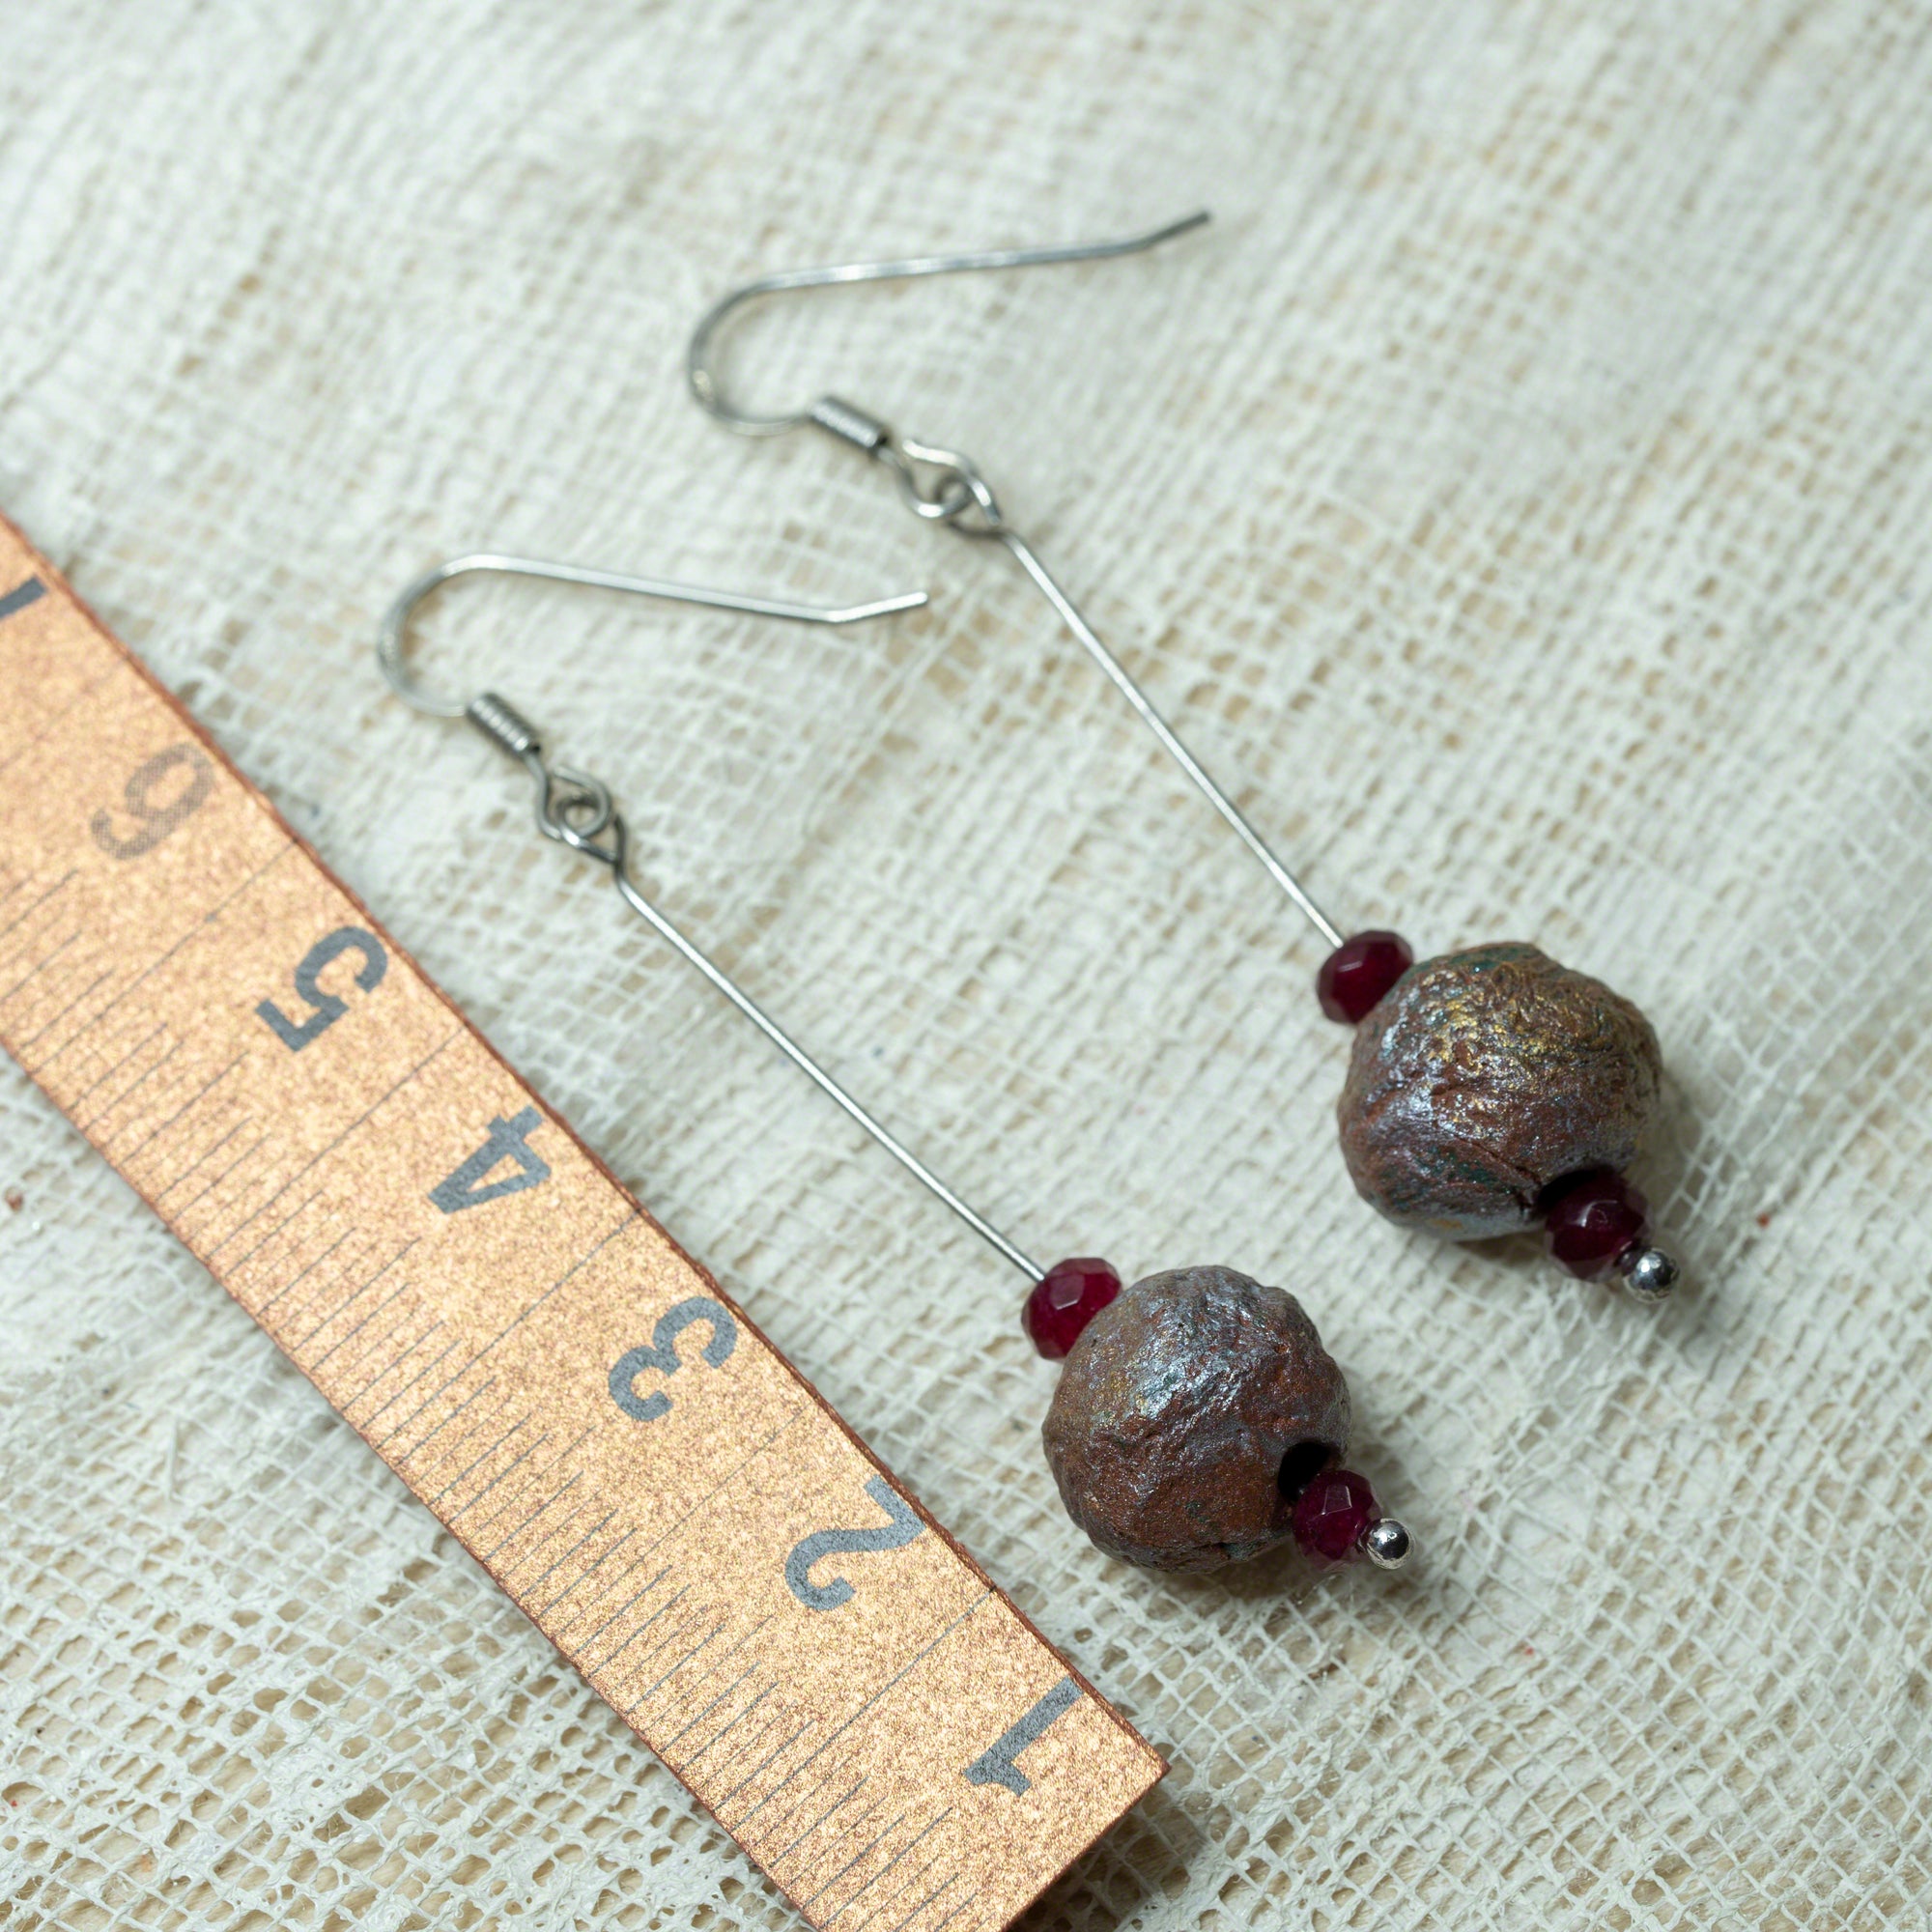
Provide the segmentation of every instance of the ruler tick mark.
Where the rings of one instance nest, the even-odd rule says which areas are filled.
[[[479,1558],[487,1567],[505,1547],[570,1492],[583,1477],[581,1470],[559,1489],[539,1504]]]
[[[441,1430],[496,1384],[497,1378],[492,1377],[467,1397],[409,1451],[399,1453],[395,1459],[398,1463],[413,1460]],[[407,1385],[390,1398],[369,1417],[365,1429],[382,1413],[435,1370],[459,1344],[453,1342]],[[423,1410],[419,1408],[375,1446],[386,1454],[388,1444]]]
[[[826,1738],[818,1751],[823,1751],[868,1709],[882,1698],[958,1628],[972,1617],[990,1600],[991,1592],[986,1590],[952,1620],[890,1679],[867,1698]],[[741,1826],[798,1775],[819,1752],[815,1752],[798,1767],[755,1807],[740,1821]]]
[[[470,1534],[473,1539],[483,1527],[500,1520],[504,1514],[542,1483],[543,1479],[568,1459],[590,1434],[590,1430],[586,1430],[553,1457],[552,1461],[536,1471],[522,1485],[518,1487],[498,1508],[472,1527]],[[541,1445],[541,1441],[548,1438],[548,1433],[532,1449]]]
[[[619,1513],[614,1507],[572,1545],[521,1593],[530,1597],[559,1567],[568,1562],[600,1531]]]
[[[125,1162],[130,1161],[160,1136],[172,1128],[195,1106],[241,1065],[245,1056],[238,1055],[201,1086],[180,1108],[129,1149],[116,1154],[116,1159]]]
[[[37,601],[45,594],[45,585],[38,576],[31,576],[0,597],[0,620],[10,617]]]
[[[781,1852],[772,1859],[771,1863],[775,1867],[787,1861],[801,1845],[864,1788],[869,1780],[862,1776],[828,1806]],[[861,1817],[868,1816],[877,1809],[878,1800]]]
[[[333,1152],[395,1095],[418,1077],[422,1071],[464,1032],[460,1027],[451,1031],[427,1054],[412,1065],[362,1113],[307,1161],[284,1184],[228,1235],[208,1249],[208,1258],[213,1258],[327,1155]]]
[[[279,1290],[260,1305],[260,1312],[264,1314],[280,1303],[298,1285],[347,1242],[356,1231],[350,1229],[341,1234],[307,1264]]]
[[[801,1904],[801,1910],[807,1910],[857,1866],[904,1823],[908,1814],[902,1811],[855,1854]],[[828,1917],[826,1923],[836,1915]]]
[[[16,1044],[15,1055],[25,1065],[30,1050],[56,1025],[93,993],[113,978],[113,968],[107,968],[49,1018],[36,1033]]]
[[[585,1676],[600,1676],[606,1673],[616,1658],[651,1625],[676,1605],[689,1592],[691,1586],[687,1584],[682,1586],[656,1610],[634,1630],[593,1668],[585,1668]],[[613,1616],[585,1641],[583,1648],[587,1651],[590,1642],[617,1617]],[[651,1585],[647,1585],[638,1596],[647,1594]],[[660,1573],[660,1579],[669,1570],[668,1565],[666,1571]]]
[[[351,1341],[378,1316],[392,1304],[397,1298],[408,1291],[409,1283],[400,1283],[388,1295],[384,1297],[310,1365],[311,1371],[319,1370],[324,1363]]]
[[[515,1436],[521,1430],[528,1426],[529,1417],[526,1415],[514,1423],[500,1435],[494,1439],[489,1446],[438,1492],[435,1497],[426,1499],[432,1508],[461,1484],[478,1467]],[[532,1449],[548,1437],[540,1435]],[[476,1497],[471,1499],[472,1503],[488,1492],[487,1489]],[[515,1467],[524,1458],[520,1456],[510,1466]],[[531,1451],[526,1449],[523,1456],[527,1456]]]
[[[905,1860],[918,1845],[952,1815],[955,1807],[949,1804],[933,1818],[869,1879],[838,1906],[826,1919],[827,1926],[855,1904],[869,1889]],[[897,1893],[888,1894],[888,1901]],[[930,1863],[921,1871],[931,1868]]]
[[[148,1045],[167,1031],[165,1024],[155,1027],[120,1059],[112,1064],[92,1082],[72,1095],[67,1109],[71,1119],[71,1109],[93,1094],[102,1083],[110,1079]]]
[[[29,919],[76,877],[78,868],[71,867],[57,879],[36,899],[5,926],[0,926],[0,941],[4,939]]]
[[[82,1131],[93,1138],[94,1130],[105,1117],[123,1104],[144,1084],[169,1063],[182,1048],[184,1042],[177,1039],[166,1050],[157,1061],[104,1106],[98,1110],[82,1126]],[[165,1028],[157,1028],[156,1033],[164,1032]]]

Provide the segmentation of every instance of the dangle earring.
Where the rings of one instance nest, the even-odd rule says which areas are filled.
[[[1206,211],[1117,242],[853,264],[771,274],[732,291],[705,312],[689,344],[686,372],[698,403],[734,432],[766,437],[812,424],[884,464],[916,516],[1006,548],[1149,729],[1330,950],[1316,979],[1321,1010],[1355,1033],[1338,1113],[1343,1156],[1358,1193],[1392,1222],[1464,1242],[1543,1226],[1547,1249],[1561,1268],[1587,1280],[1619,1274],[1634,1299],[1662,1302],[1678,1280],[1675,1260],[1651,1242],[1646,1200],[1624,1177],[1660,1105],[1662,1067],[1657,1037],[1639,1009],[1605,985],[1520,942],[1491,943],[1416,961],[1399,934],[1378,929],[1346,937],[1186,748],[1011,525],[979,469],[961,453],[898,435],[871,412],[829,395],[789,415],[753,416],[726,401],[714,362],[714,337],[739,307],[763,298],[822,287],[1103,259],[1144,251],[1206,223]]]
[[[1145,1567],[1205,1571],[1293,1540],[1313,1558],[1336,1562],[1358,1554],[1388,1570],[1406,1559],[1411,1542],[1404,1524],[1380,1513],[1367,1480],[1343,1467],[1351,1418],[1348,1384],[1296,1299],[1225,1266],[1194,1266],[1151,1275],[1125,1289],[1107,1263],[1080,1259],[1044,1269],[956,1194],[823,1068],[643,895],[630,874],[627,824],[603,781],[550,760],[537,729],[510,703],[489,691],[461,701],[419,687],[405,663],[405,639],[416,606],[452,578],[480,573],[531,577],[809,623],[841,625],[924,605],[918,591],[835,611],[499,554],[473,554],[446,562],[409,584],[384,618],[378,637],[378,663],[394,691],[419,712],[467,721],[530,774],[540,834],[606,868],[619,896],[875,1141],[1033,1284],[1027,1322],[1042,1354],[1066,1360],[1041,1434],[1066,1510],[1102,1550]]]

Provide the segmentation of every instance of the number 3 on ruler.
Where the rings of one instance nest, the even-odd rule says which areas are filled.
[[[263,1000],[254,1010],[293,1052],[299,1052],[348,1011],[347,1001],[321,988],[318,979],[322,970],[346,952],[356,951],[363,959],[355,974],[355,983],[366,992],[374,989],[384,978],[387,963],[385,952],[374,935],[359,927],[343,926],[316,942],[294,970],[294,989],[315,1010],[300,1024],[291,1020],[272,1000]]]
[[[210,760],[192,744],[181,743],[166,748],[144,762],[128,779],[123,791],[126,813],[140,822],[139,829],[124,838],[115,832],[113,814],[104,809],[94,813],[89,826],[96,843],[112,858],[127,861],[142,856],[163,840],[205,802],[213,787]],[[167,803],[156,804],[149,792],[179,768],[188,773],[187,781]]]
[[[735,1348],[737,1333],[731,1315],[721,1303],[708,1297],[692,1297],[673,1306],[656,1322],[651,1343],[630,1350],[612,1366],[609,1380],[610,1392],[622,1412],[639,1421],[655,1421],[671,1411],[671,1399],[660,1390],[640,1398],[633,1388],[637,1377],[649,1368],[668,1376],[676,1373],[682,1364],[674,1344],[684,1329],[701,1321],[709,1325],[712,1335],[701,1350],[701,1358],[712,1367],[721,1367]]]

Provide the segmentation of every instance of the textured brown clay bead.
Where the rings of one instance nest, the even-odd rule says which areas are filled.
[[[1358,1192],[1389,1219],[1456,1239],[1474,1239],[1525,1229],[1537,1219],[1539,1198],[1549,1184],[1583,1168],[1623,1169],[1638,1148],[1660,1096],[1661,1058],[1655,1033],[1637,1009],[1595,980],[1563,967],[1528,944],[1497,943],[1428,960],[1409,970],[1359,1025],[1338,1111],[1344,1156]]]
[[[1094,1318],[1069,1354],[1042,1431],[1047,1457],[1067,1512],[1102,1550],[1136,1564],[1157,1569],[1207,1570],[1258,1553],[1290,1536],[1295,1499],[1317,1471],[1345,1453],[1350,1418],[1348,1385],[1296,1300],[1227,1268],[1208,1266],[1168,1271],[1138,1281]]]

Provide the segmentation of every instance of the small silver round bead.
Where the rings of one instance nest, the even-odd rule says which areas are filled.
[[[1642,1303],[1654,1305],[1669,1297],[1677,1282],[1679,1271],[1676,1262],[1662,1249],[1647,1246],[1635,1250],[1619,1264],[1627,1290],[1634,1298]]]
[[[1402,1568],[1411,1552],[1412,1545],[1409,1533],[1401,1520],[1386,1517],[1373,1522],[1363,1534],[1360,1547],[1370,1561],[1379,1568],[1391,1571]]]

